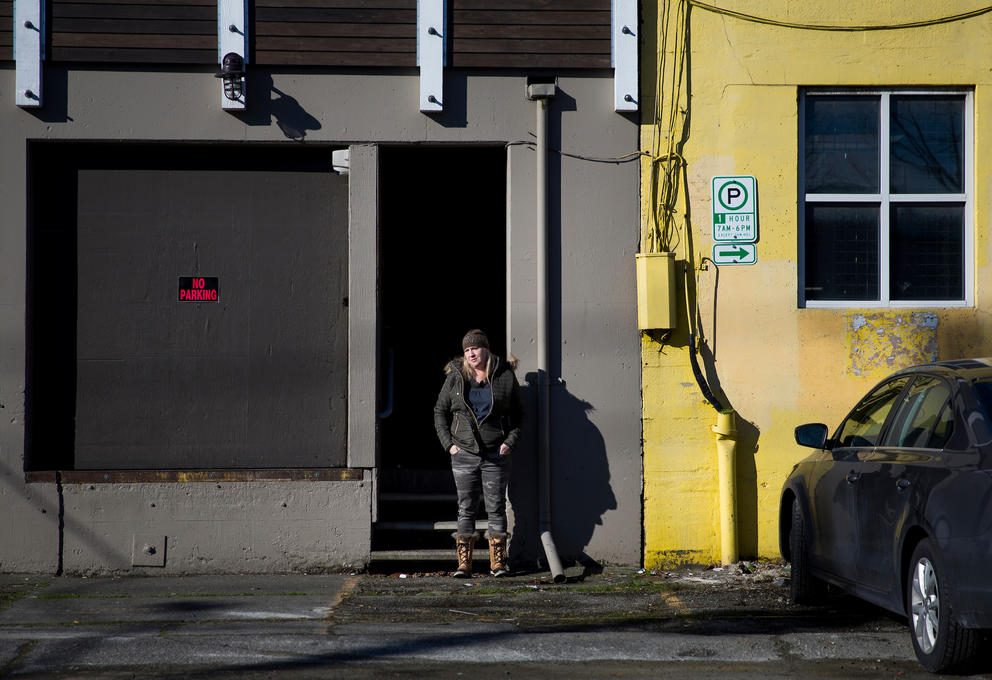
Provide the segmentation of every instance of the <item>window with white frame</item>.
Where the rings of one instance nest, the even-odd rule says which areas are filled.
[[[970,91],[807,91],[800,96],[800,305],[808,307],[850,307],[966,306],[972,304],[972,95]]]

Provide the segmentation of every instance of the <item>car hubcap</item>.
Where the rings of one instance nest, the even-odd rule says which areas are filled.
[[[920,558],[914,568],[911,597],[911,621],[918,646],[925,653],[931,653],[937,641],[940,610],[939,592],[936,574],[932,564],[927,558]]]

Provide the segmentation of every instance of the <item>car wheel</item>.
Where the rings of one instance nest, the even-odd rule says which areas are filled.
[[[816,604],[822,596],[824,590],[822,582],[811,574],[808,553],[808,544],[809,540],[801,504],[798,498],[793,500],[789,544],[791,567],[790,590],[792,604]]]
[[[928,670],[935,673],[964,670],[976,659],[978,651],[979,631],[962,627],[953,620],[952,615],[954,592],[939,554],[929,539],[924,539],[917,545],[910,562],[906,590],[906,607],[913,646],[919,662]]]

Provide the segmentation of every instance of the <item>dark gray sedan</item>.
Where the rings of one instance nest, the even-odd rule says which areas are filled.
[[[992,628],[992,359],[970,359],[917,366],[888,376],[862,399],[829,438],[827,425],[816,423],[796,427],[796,442],[817,450],[795,466],[784,485],[780,509],[780,546],[783,557],[792,564],[791,593],[794,603],[813,603],[828,582],[858,597],[908,617],[913,645],[920,663],[931,672],[966,671],[984,650],[985,631]]]

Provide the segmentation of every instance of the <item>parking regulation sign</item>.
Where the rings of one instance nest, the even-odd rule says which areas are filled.
[[[719,242],[733,241],[738,242],[755,242],[757,238],[757,198],[756,181],[753,176],[720,176],[712,178],[713,240]]]

